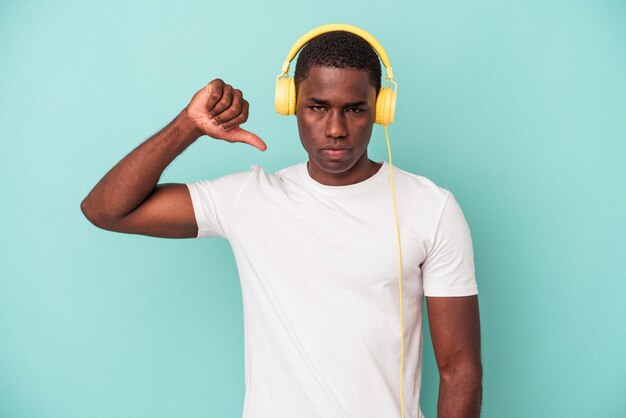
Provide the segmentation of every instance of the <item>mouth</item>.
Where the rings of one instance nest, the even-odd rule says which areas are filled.
[[[348,155],[349,153],[349,149],[347,148],[342,148],[326,147],[328,148],[323,148],[322,151],[323,155],[329,158],[334,159],[339,159],[344,157]]]

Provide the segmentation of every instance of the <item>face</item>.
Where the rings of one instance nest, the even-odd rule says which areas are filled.
[[[323,184],[332,185],[341,185],[352,184],[366,179],[372,175],[372,169],[378,166],[367,158],[367,147],[369,143],[375,118],[376,89],[370,84],[368,73],[363,70],[314,66],[310,70],[307,78],[299,82],[296,112],[300,139],[309,157],[309,172],[312,178]]]

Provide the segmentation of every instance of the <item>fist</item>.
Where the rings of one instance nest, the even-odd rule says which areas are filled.
[[[234,88],[220,79],[215,79],[195,94],[185,110],[188,116],[199,130],[210,137],[231,142],[243,142],[265,151],[267,147],[263,140],[256,135],[238,126],[246,122],[248,117],[249,103],[244,99],[241,91]]]

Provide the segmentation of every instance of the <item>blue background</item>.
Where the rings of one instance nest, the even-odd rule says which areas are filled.
[[[315,2],[244,2],[0,1],[0,416],[10,418],[77,417],[241,417],[243,394],[243,327],[240,289],[234,261],[227,243],[221,240],[168,240],[115,234],[95,229],[80,214],[79,202],[111,165],[174,118],[198,89],[217,76],[242,89],[252,108],[247,128],[261,136],[270,146],[265,154],[245,145],[202,139],[177,159],[161,179],[167,182],[188,182],[248,169],[252,163],[271,171],[304,160],[294,119],[276,116],[273,109],[274,79],[291,44],[308,29],[330,22],[352,23],[369,31],[387,48],[399,86],[396,122],[389,128],[397,166],[425,176],[455,193],[473,232],[483,329],[484,389],[483,417],[626,417],[625,243],[626,225],[626,4],[622,1],[341,1],[324,0]],[[422,407],[427,417],[435,417],[438,377],[430,343],[426,338]],[[386,159],[382,130],[377,126],[369,151],[375,160]]]

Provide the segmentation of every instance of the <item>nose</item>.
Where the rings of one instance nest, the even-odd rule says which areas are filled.
[[[329,113],[326,121],[325,134],[327,137],[336,138],[342,138],[347,136],[347,126],[344,113],[340,110],[333,109]]]

